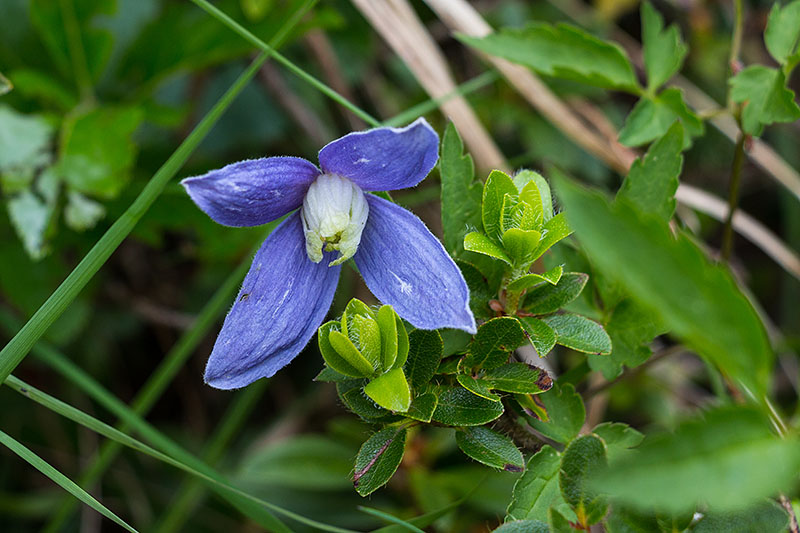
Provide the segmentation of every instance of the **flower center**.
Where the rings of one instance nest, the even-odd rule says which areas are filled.
[[[331,174],[322,174],[311,185],[304,199],[301,215],[306,243],[306,252],[312,262],[319,263],[323,257],[323,246],[325,251],[339,251],[339,255],[329,266],[338,265],[355,255],[361,239],[361,235],[367,219],[369,207],[361,189],[349,180],[340,176]]]

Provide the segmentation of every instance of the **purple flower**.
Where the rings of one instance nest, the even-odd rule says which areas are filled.
[[[217,339],[206,368],[205,382],[219,389],[241,388],[260,378],[269,377],[288,364],[303,349],[325,317],[334,297],[342,262],[352,257],[368,287],[381,302],[392,305],[400,316],[419,329],[457,328],[474,333],[477,327],[469,306],[469,291],[461,273],[443,247],[418,218],[405,209],[365,191],[397,190],[417,185],[432,169],[438,158],[438,136],[423,118],[404,128],[378,128],[363,132],[351,133],[326,145],[319,153],[321,171],[309,161],[294,157],[273,157],[239,162],[181,182],[195,203],[217,223],[237,227],[262,225],[295,210],[270,234],[256,254],[241,289]]]

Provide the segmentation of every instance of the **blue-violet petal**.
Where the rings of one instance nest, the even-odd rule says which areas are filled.
[[[315,165],[305,159],[294,157],[271,157],[238,162],[210,172],[204,175],[185,179],[181,182],[194,202],[214,220],[222,225],[240,227],[261,225],[276,219],[301,206],[306,192],[313,181],[319,176],[320,172]]]
[[[307,257],[302,227],[299,213],[293,213],[270,234],[254,257],[252,265],[232,308],[226,318],[206,367],[205,380],[211,386],[221,389],[234,389],[243,387],[262,377],[270,377],[289,363],[305,347],[326,315],[333,299],[341,267],[327,267],[335,255],[327,252],[323,262],[313,263]]]
[[[463,276],[440,242],[430,232],[421,220],[405,209],[376,196],[368,194],[369,216],[363,232],[360,247],[354,259],[368,287],[381,302],[392,305],[400,316],[419,329],[457,328],[475,334],[476,328],[474,317],[469,307],[469,291]]]
[[[420,118],[405,128],[378,128],[362,132],[351,133],[329,143],[319,153],[319,159],[323,172],[342,176],[351,180],[364,191],[381,191],[401,189],[414,186],[424,179],[436,163],[438,156],[438,135],[424,119]]]

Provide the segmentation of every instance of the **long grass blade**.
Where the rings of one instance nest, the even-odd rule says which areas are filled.
[[[127,530],[133,533],[138,533],[135,529],[103,505],[79,486],[29,449],[4,432],[0,430],[0,443],[4,445],[20,457],[75,497],[104,516],[108,518]]]
[[[143,453],[199,478],[221,493],[242,498],[253,504],[268,508],[272,511],[319,530],[334,533],[358,533],[351,530],[329,525],[303,516],[256,497],[230,484],[212,469],[187,452],[182,451],[181,455],[190,458],[191,462],[186,462],[164,453],[120,431],[84,412],[32,386],[13,376],[9,376],[4,383],[14,390],[45,407],[97,433],[122,444],[127,447]],[[203,466],[197,468],[197,463]],[[148,424],[142,420],[142,424]]]

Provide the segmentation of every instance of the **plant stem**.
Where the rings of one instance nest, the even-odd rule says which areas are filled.
[[[736,144],[731,172],[731,177],[729,186],[728,209],[728,213],[726,218],[723,232],[722,253],[722,257],[725,262],[729,261],[733,250],[733,242],[734,238],[733,225],[733,218],[738,204],[740,183],[745,152],[745,146],[746,136],[741,130]]]

